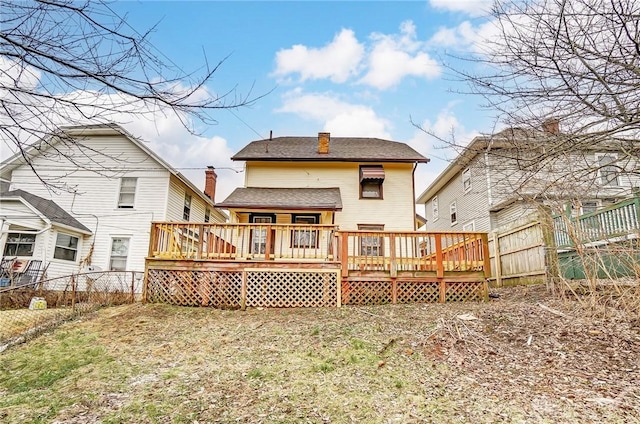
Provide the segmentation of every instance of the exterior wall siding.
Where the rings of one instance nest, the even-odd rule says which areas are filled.
[[[385,230],[412,231],[414,227],[415,209],[413,195],[413,164],[377,163],[384,167],[385,177],[383,184],[383,199],[360,199],[359,164],[335,162],[329,163],[305,162],[287,162],[285,167],[283,163],[257,162],[248,162],[246,169],[246,187],[313,188],[323,188],[340,187],[343,209],[335,214],[335,224],[345,230],[357,230],[359,224],[383,224]]]
[[[473,222],[475,231],[490,231],[489,210],[488,206],[489,200],[489,194],[486,170],[483,156],[477,156],[468,166],[471,174],[471,189],[465,193],[463,185],[462,173],[466,167],[456,174],[438,193],[438,219],[434,219],[432,204],[433,196],[425,204],[425,212],[427,220],[426,229],[430,231],[462,231],[463,226]],[[456,202],[457,223],[452,225],[450,214],[450,204]]]
[[[92,231],[93,235],[82,241],[75,269],[90,255],[90,263],[102,269],[109,269],[112,237],[130,238],[126,269],[144,272],[144,259],[148,251],[151,221],[181,220],[184,193],[180,199],[180,216],[171,215],[167,207],[170,194],[169,184],[179,182],[170,172],[123,135],[95,136],[82,142],[97,153],[88,158],[77,148],[70,148],[64,153],[73,157],[73,163],[63,157],[34,157],[34,166],[45,179],[64,182],[70,190],[51,190],[43,185],[27,166],[21,166],[11,172],[11,189],[21,189],[55,202]],[[118,208],[121,177],[137,177],[133,208]],[[47,241],[46,254],[50,263],[48,276],[68,274],[69,268],[53,259],[53,246],[55,242],[55,234]],[[194,194],[192,208],[200,221],[204,220],[204,201]],[[94,172],[98,162],[100,166],[99,173]]]

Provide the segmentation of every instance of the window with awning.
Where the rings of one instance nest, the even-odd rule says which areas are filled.
[[[361,182],[369,180],[369,181],[376,180],[384,180],[385,174],[383,167],[379,165],[374,166],[360,166],[360,180]]]
[[[360,199],[382,199],[383,197],[382,185],[385,177],[385,173],[383,167],[380,165],[364,165],[360,167]]]

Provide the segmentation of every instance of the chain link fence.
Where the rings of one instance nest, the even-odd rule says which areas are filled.
[[[33,337],[65,321],[90,313],[101,307],[134,303],[141,300],[143,285],[143,273],[130,271],[101,271],[75,274],[57,278],[0,288],[0,352],[11,346]]]

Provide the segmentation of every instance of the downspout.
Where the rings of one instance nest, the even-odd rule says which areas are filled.
[[[416,212],[415,210],[416,206],[415,185],[415,172],[417,168],[418,164],[418,162],[414,162],[412,173],[412,208],[413,212],[412,214],[412,218],[414,229],[414,231],[417,231],[416,218]]]

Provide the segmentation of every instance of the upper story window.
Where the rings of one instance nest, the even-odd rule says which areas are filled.
[[[20,233],[9,233],[5,245],[4,256],[26,256],[28,257],[33,256],[36,234]]]
[[[472,189],[471,171],[469,167],[463,171],[461,175],[462,177],[462,183],[464,192],[467,193]]]
[[[383,183],[385,176],[384,168],[380,165],[362,165],[360,168],[360,199],[383,199]]]
[[[57,235],[53,258],[70,261],[76,261],[77,257],[78,245],[78,238],[67,234],[62,233],[58,233]]]
[[[137,178],[126,177],[121,178],[119,198],[118,199],[118,208],[133,208],[134,206],[135,195],[137,182]]]
[[[436,196],[435,195],[432,199],[431,203],[432,207],[432,217],[433,221],[436,221],[437,220],[439,216],[438,201],[438,197]]]
[[[205,211],[204,218],[204,222],[206,223],[210,222],[210,214],[211,212],[209,208],[206,208]]]
[[[450,204],[450,215],[451,225],[453,225],[457,224],[457,206],[455,201]]]
[[[188,221],[190,220],[191,204],[192,196],[189,194],[185,194],[184,202],[183,215],[183,220]]]
[[[619,186],[619,167],[615,163],[617,160],[617,155],[611,153],[601,154],[596,154],[596,158],[598,162],[598,172],[600,179],[601,184],[604,186],[614,187],[615,186]]]

